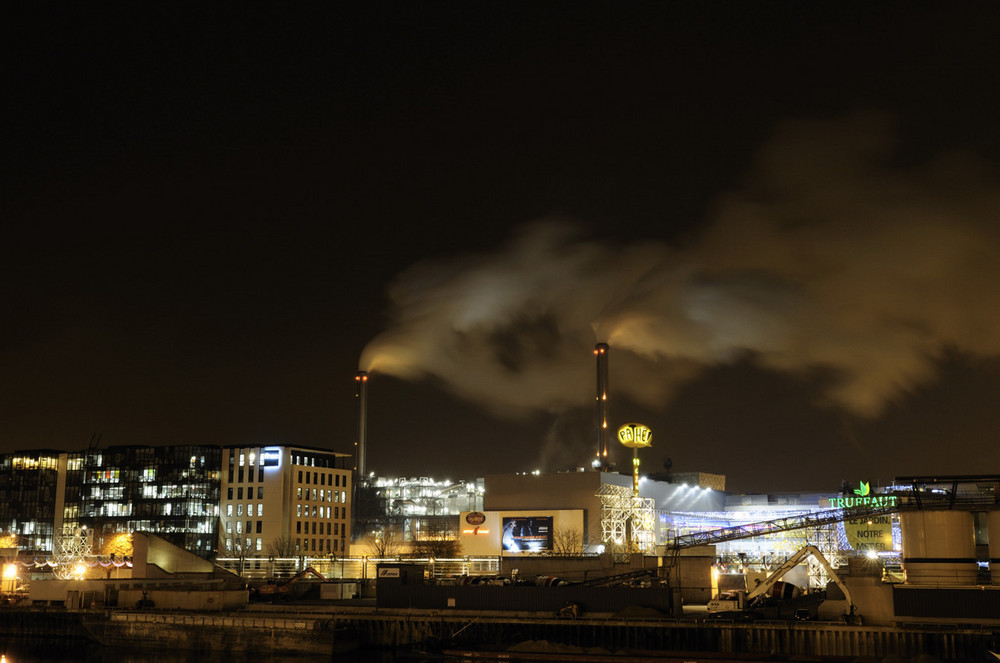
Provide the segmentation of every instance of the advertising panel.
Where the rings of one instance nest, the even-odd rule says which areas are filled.
[[[848,544],[856,551],[862,552],[873,551],[893,551],[892,518],[889,514],[865,518],[849,520],[843,523]]]
[[[553,542],[553,516],[518,516],[516,517],[504,517],[502,521],[502,541],[503,551],[509,553],[516,553],[527,552],[534,553],[551,551]]]

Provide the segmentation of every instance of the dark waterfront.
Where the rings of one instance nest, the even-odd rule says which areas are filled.
[[[34,642],[8,641],[0,643],[0,650],[6,663],[186,663],[193,660],[202,663],[303,663],[310,661],[328,660],[337,663],[392,663],[403,660],[415,663],[422,661],[440,659],[409,655],[398,655],[394,652],[377,650],[357,651],[333,655],[327,659],[312,655],[283,655],[271,656],[256,654],[237,655],[224,653],[183,650],[168,651],[141,649],[128,650],[107,648],[96,644],[90,644],[73,647]]]

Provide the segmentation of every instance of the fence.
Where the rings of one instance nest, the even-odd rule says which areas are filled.
[[[423,564],[427,567],[429,576],[433,578],[444,578],[462,576],[494,576],[502,573],[501,557],[468,557],[449,559],[423,558],[390,558],[356,557],[337,558],[332,556],[314,557],[301,556],[284,558],[266,557],[238,557],[216,558],[216,564],[247,579],[275,579],[290,578],[310,567],[327,579],[348,579],[353,580],[375,578],[377,564],[394,563]]]

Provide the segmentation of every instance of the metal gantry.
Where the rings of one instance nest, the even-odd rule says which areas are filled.
[[[995,498],[978,496],[956,498],[953,494],[935,495],[899,493],[894,506],[854,506],[816,511],[771,520],[728,527],[676,537],[669,545],[675,549],[717,544],[728,541],[763,536],[770,534],[804,528],[814,528],[847,520],[860,519],[896,513],[929,509],[975,509],[994,502]]]

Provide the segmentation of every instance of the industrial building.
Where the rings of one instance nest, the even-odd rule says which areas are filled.
[[[391,531],[397,534],[399,547],[411,550],[441,540],[459,540],[459,514],[464,511],[482,511],[485,488],[483,478],[466,481],[437,480],[430,477],[392,477],[369,476],[357,486],[353,522],[356,543],[364,549],[369,538]],[[464,550],[463,554],[473,554]]]

